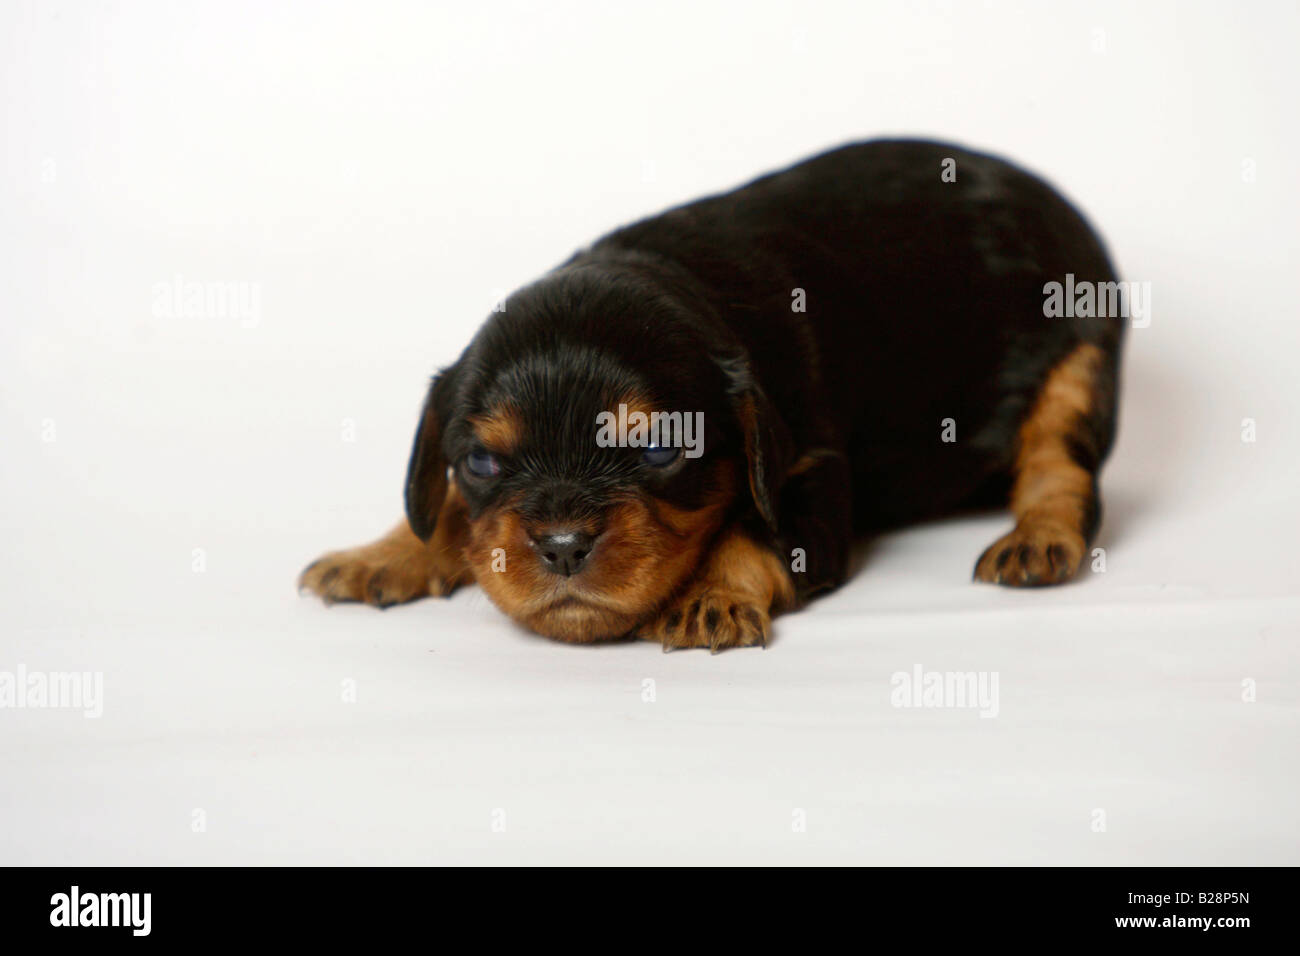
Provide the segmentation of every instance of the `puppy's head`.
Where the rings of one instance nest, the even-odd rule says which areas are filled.
[[[461,544],[478,583],[502,610],[530,629],[562,641],[587,642],[626,635],[660,608],[691,575],[720,526],[748,508],[758,522],[772,526],[786,434],[754,380],[746,356],[706,310],[644,274],[587,266],[564,268],[509,298],[504,312],[493,314],[456,364],[437,375],[430,390],[411,456],[406,493],[408,520],[416,535],[429,539],[445,503],[463,501],[469,527]]]

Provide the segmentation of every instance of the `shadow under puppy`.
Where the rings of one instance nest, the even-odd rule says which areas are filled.
[[[771,617],[845,581],[853,536],[976,507],[1010,506],[1017,524],[978,558],[974,578],[1014,587],[1060,583],[1075,575],[1100,522],[1097,472],[1113,441],[1122,322],[1116,317],[1045,316],[1045,287],[1050,282],[1115,283],[1116,275],[1099,240],[1078,212],[1044,182],[999,159],[945,144],[880,140],[837,149],[723,195],[706,198],[616,231],[507,299],[504,311],[493,313],[456,363],[434,377],[417,432],[406,481],[406,520],[373,544],[326,555],[303,571],[299,584],[329,601],[354,600],[383,607],[477,582],[500,608],[528,628],[561,641],[583,642],[637,635],[673,648],[766,645]],[[680,412],[668,436],[621,433],[613,443],[601,424]]]

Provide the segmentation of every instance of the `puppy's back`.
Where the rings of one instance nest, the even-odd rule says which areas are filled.
[[[1111,318],[1051,318],[1044,314],[1044,286],[1072,274],[1076,281],[1115,282],[1116,274],[1097,234],[1072,204],[1041,179],[1002,159],[948,144],[914,140],[881,140],[840,147],[722,194],[704,198],[618,230],[592,250],[630,249],[662,256],[692,273],[720,316],[746,344],[763,387],[786,413],[799,443],[816,443],[828,432],[840,438],[851,454],[863,524],[874,526],[907,522],[956,507],[1006,471],[1014,454],[1014,433],[1050,370],[1082,342],[1097,344],[1111,361],[1105,373],[1113,380],[1123,324]],[[953,448],[936,437],[945,419],[958,421],[963,439]],[[875,500],[889,502],[879,515],[870,510]]]

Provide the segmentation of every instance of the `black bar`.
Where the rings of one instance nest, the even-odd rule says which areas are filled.
[[[761,941],[779,928],[818,934],[834,929],[867,948],[887,939],[914,940],[920,949],[936,941],[1124,940],[1179,946],[1202,939],[1221,946],[1295,937],[1294,869],[1257,868],[1061,869],[840,869],[817,873],[665,868],[593,873],[574,868],[555,873],[354,868],[11,868],[1,871],[0,918],[7,942],[60,942],[92,946],[150,939],[173,943],[253,942],[264,938],[327,943],[332,951],[349,939],[370,943],[414,937],[433,945],[452,945],[468,929],[481,946],[520,931],[538,947],[607,932],[609,945],[671,945],[689,925],[703,919],[736,943],[755,935]],[[73,886],[79,902],[78,920],[118,917],[119,926],[54,926],[52,922],[70,923]],[[142,916],[148,893],[148,934]]]

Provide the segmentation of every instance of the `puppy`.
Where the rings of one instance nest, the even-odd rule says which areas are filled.
[[[477,582],[501,610],[535,632],[570,643],[639,636],[672,648],[766,646],[772,617],[844,582],[854,536],[971,509],[1009,506],[1017,523],[974,564],[975,580],[1016,587],[1058,584],[1075,576],[1099,525],[1098,471],[1113,442],[1122,323],[1115,317],[1051,317],[1045,303],[1049,283],[1115,283],[1117,276],[1098,237],[1075,209],[1045,182],[998,158],[928,141],[874,141],[836,149],[722,195],[705,198],[615,231],[507,299],[455,362],[432,379],[406,473],[406,520],[373,544],[326,555],[303,571],[299,584],[330,602],[349,600],[385,607]]]

